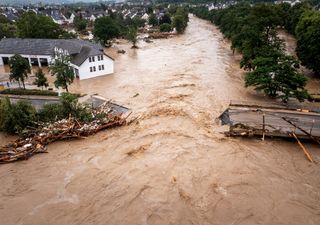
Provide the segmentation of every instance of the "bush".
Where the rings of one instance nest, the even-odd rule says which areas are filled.
[[[46,90],[28,89],[16,88],[18,89],[6,89],[0,92],[0,94],[4,94],[21,95],[32,95],[49,96],[58,96],[58,93],[56,92]]]
[[[86,122],[92,120],[92,116],[90,110],[87,106],[80,103],[78,101],[77,95],[68,93],[63,93],[61,97],[61,103],[49,104],[45,105],[39,112],[38,114],[39,116],[39,120],[43,122],[51,122],[63,119],[63,118],[67,118],[70,116],[72,116],[76,118],[80,121],[82,121]]]
[[[33,127],[34,125],[33,121],[36,121],[36,111],[34,107],[28,102],[24,101],[19,101],[15,104],[11,104],[10,100],[7,97],[6,99],[0,101],[0,130],[3,131],[10,133],[21,133],[25,128],[29,126]]]
[[[45,122],[51,122],[59,120],[64,118],[64,110],[61,104],[59,103],[56,103],[52,104],[47,104],[39,111],[38,116],[40,121]]]
[[[37,113],[34,107],[29,102],[25,101],[19,101],[15,104],[12,104],[8,98],[0,100],[0,130],[9,133],[21,133],[29,127],[33,128],[37,127],[35,122],[53,122],[71,116],[77,119],[81,122],[87,122],[92,120],[93,118],[90,108],[85,105],[78,102],[77,95],[66,93],[65,92],[61,98],[61,103],[49,104],[46,105]]]
[[[84,121],[86,122],[92,120],[92,116],[89,108],[85,105],[79,103],[76,95],[67,93],[63,93],[61,97],[62,109],[63,107],[63,113],[64,117],[68,117],[70,115],[80,120],[80,121]]]
[[[165,24],[161,24],[160,27],[160,32],[170,32],[172,29],[171,25],[167,23],[163,23]]]

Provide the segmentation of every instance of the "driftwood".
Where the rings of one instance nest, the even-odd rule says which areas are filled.
[[[313,162],[313,160],[311,156],[311,155],[300,141],[294,132],[290,133],[290,135],[292,135],[294,137],[298,144],[300,146],[308,160],[311,162]]]
[[[78,138],[83,138],[96,133],[101,130],[126,124],[127,119],[130,114],[124,117],[122,113],[114,112],[107,102],[93,111],[94,120],[88,123],[80,122],[76,119],[71,117],[67,119],[65,119],[49,124],[44,124],[36,130],[29,131],[25,137],[17,139],[17,140],[4,146],[0,147],[0,163],[7,163],[19,160],[25,160],[38,153],[47,153],[46,146],[51,143],[60,140]]]

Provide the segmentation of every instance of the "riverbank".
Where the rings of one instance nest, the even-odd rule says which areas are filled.
[[[85,92],[91,94],[97,93],[109,99],[114,99],[132,109],[134,116],[139,116],[138,121],[130,125],[103,132],[84,140],[68,141],[53,144],[49,146],[49,154],[34,157],[27,161],[0,166],[0,214],[3,224],[125,224],[184,224],[314,224],[319,224],[320,153],[319,147],[311,143],[305,144],[317,163],[311,164],[305,159],[302,152],[294,142],[272,139],[263,142],[257,138],[252,140],[226,138],[218,131],[222,128],[214,121],[233,99],[251,101],[270,101],[263,96],[250,89],[246,89],[243,84],[243,71],[239,69],[237,55],[233,56],[229,45],[215,26],[192,16],[185,34],[166,40],[157,40],[149,44],[141,44],[139,49],[130,49],[115,61],[115,74],[74,83],[71,87],[72,91]]]

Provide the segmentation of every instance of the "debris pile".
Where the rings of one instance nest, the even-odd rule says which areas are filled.
[[[151,39],[163,39],[170,38],[176,35],[174,34],[176,33],[166,32],[156,32],[152,33],[149,33],[148,38]]]
[[[20,138],[15,141],[4,146],[0,147],[0,163],[7,163],[19,160],[25,160],[38,153],[47,153],[46,146],[51,143],[59,140],[75,138],[83,138],[96,133],[99,131],[113,127],[125,125],[129,115],[118,110],[115,106],[122,107],[108,102],[106,102],[92,111],[93,117],[94,119],[90,122],[80,122],[75,118],[72,117],[58,121],[53,123],[41,124],[38,129],[29,131],[27,133],[23,138]]]

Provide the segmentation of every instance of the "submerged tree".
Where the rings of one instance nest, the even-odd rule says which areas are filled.
[[[137,48],[136,44],[138,40],[137,37],[137,28],[133,27],[130,27],[128,31],[127,38],[133,45],[132,48]]]
[[[57,77],[54,83],[57,88],[61,87],[67,91],[68,93],[68,85],[70,85],[74,80],[75,76],[73,68],[70,65],[70,60],[71,60],[70,56],[64,53],[65,52],[56,51],[54,61],[52,65],[50,65],[49,70],[50,70],[52,75]]]
[[[187,25],[185,19],[184,21],[184,17],[181,15],[176,15],[173,20],[173,27],[175,28],[178,33],[183,33]]]
[[[25,88],[25,78],[27,78],[29,73],[31,72],[31,69],[28,61],[20,55],[17,54],[12,57],[11,57],[9,61],[10,71],[10,80],[15,80],[19,82],[19,87],[20,85],[20,81],[22,82],[24,90]]]
[[[48,87],[48,81],[43,72],[41,68],[39,68],[35,75],[36,77],[35,81],[34,82],[35,85],[37,85],[37,87],[42,87],[43,90],[43,87]]]

